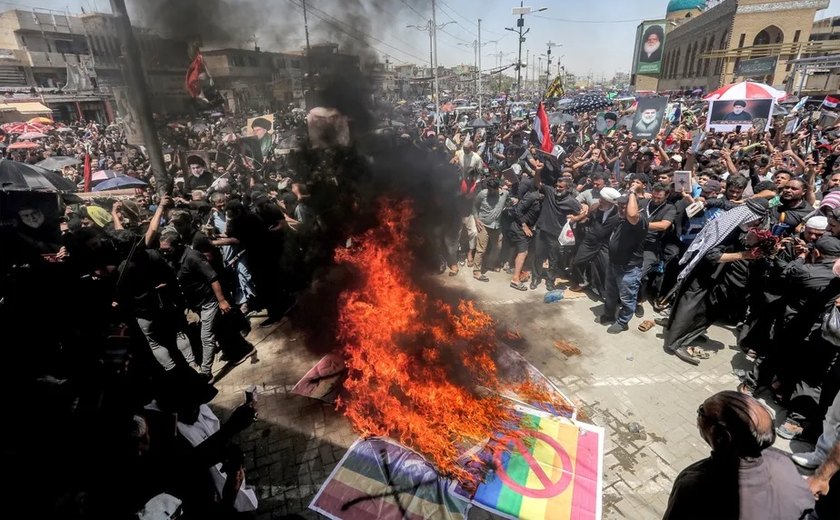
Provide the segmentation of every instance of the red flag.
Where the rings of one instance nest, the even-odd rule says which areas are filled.
[[[549,154],[553,152],[554,145],[551,138],[550,125],[548,119],[548,117],[542,102],[540,102],[537,111],[537,116],[539,127],[538,133],[540,144],[540,149]]]
[[[91,161],[90,154],[86,152],[84,160],[84,192],[89,192],[91,188]]]
[[[205,67],[203,57],[201,53],[197,53],[194,59],[187,70],[185,81],[185,88],[191,97],[195,98],[201,95],[202,91],[200,83],[200,74],[204,73]]]

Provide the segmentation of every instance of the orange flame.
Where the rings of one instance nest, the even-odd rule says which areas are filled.
[[[410,203],[385,200],[379,212],[381,226],[354,239],[354,247],[337,249],[335,260],[355,266],[361,277],[359,286],[342,294],[339,304],[339,338],[347,358],[348,375],[344,385],[345,393],[336,403],[358,431],[365,435],[389,436],[428,457],[442,473],[473,484],[478,477],[462,468],[457,462],[464,448],[494,437],[516,421],[509,403],[498,394],[500,387],[493,355],[496,345],[494,322],[488,315],[476,309],[472,302],[461,301],[456,310],[444,302],[433,300],[416,288],[407,273],[412,259],[409,251],[408,228],[413,215]],[[527,381],[522,387],[528,397],[551,402],[548,392]]]

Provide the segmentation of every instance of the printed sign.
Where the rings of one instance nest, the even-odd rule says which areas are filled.
[[[574,421],[550,416],[525,407],[517,407],[521,414],[520,429],[500,441],[501,448],[491,455],[489,449],[478,453],[480,459],[495,469],[488,474],[472,495],[459,487],[455,489],[458,496],[470,500],[473,504],[508,518],[526,520],[544,520],[548,519],[569,520],[599,519],[601,515],[601,487],[604,431],[600,428]]]
[[[652,139],[656,137],[662,126],[667,105],[667,97],[645,97],[639,98],[631,129],[632,134],[634,139]]]
[[[710,101],[709,115],[706,127],[706,131],[714,130],[718,132],[732,132],[739,128],[741,132],[746,132],[752,129],[759,131],[768,131],[772,122],[771,115],[773,104],[773,99],[759,99],[757,100],[723,100]]]
[[[735,70],[735,76],[742,76],[746,78],[750,78],[761,77],[772,74],[775,72],[778,57],[773,56],[771,57],[766,57],[739,61]]]
[[[146,145],[140,124],[139,115],[130,101],[130,95],[127,87],[112,87],[112,92],[115,99],[115,106],[117,114],[119,118],[118,124],[121,125],[125,133],[128,144],[139,146]]]
[[[652,75],[659,75],[661,68],[661,64],[665,39],[665,21],[648,21],[641,24],[637,33],[639,37],[637,41],[636,55],[637,59],[635,69],[637,74]]]

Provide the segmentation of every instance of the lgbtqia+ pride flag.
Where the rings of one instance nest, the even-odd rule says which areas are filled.
[[[535,411],[523,411],[520,424],[525,433],[525,439],[503,439],[506,449],[493,458],[490,472],[471,498],[473,504],[511,519],[530,520],[599,520],[602,512],[601,493],[604,430],[600,428],[582,423],[541,414]],[[461,497],[467,497],[468,493],[458,487],[455,492]],[[485,453],[485,461],[489,456]]]
[[[455,497],[451,491],[452,483],[438,475],[433,466],[418,454],[392,441],[382,438],[358,439],[350,448],[311,502],[309,508],[333,520],[364,520],[376,518],[382,520],[466,520],[470,504]]]

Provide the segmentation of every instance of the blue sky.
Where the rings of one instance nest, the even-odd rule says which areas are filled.
[[[532,56],[546,53],[548,41],[563,45],[552,49],[553,64],[560,55],[566,69],[578,75],[610,76],[617,71],[629,71],[636,26],[640,20],[664,17],[667,0],[533,0],[525,3],[535,8],[547,6],[548,11],[526,16],[526,27],[531,29],[523,48],[523,62],[528,48]],[[405,27],[411,24],[424,25],[431,14],[431,0],[376,0],[377,5],[385,5],[383,11],[373,12],[372,3],[361,0],[307,0],[316,11],[311,11],[310,21],[311,39],[315,42],[340,37],[346,28],[361,30],[377,40],[370,42],[381,57],[387,54],[392,63],[427,62],[429,54],[428,33]],[[482,18],[482,61],[482,69],[489,69],[497,64],[496,52],[506,53],[502,63],[514,63],[518,37],[504,27],[516,27],[511,8],[520,4],[514,0],[438,0],[437,24],[449,23],[439,34],[438,50],[440,63],[447,66],[474,62],[473,42],[477,37],[476,18]],[[229,3],[256,3],[265,16],[260,16],[253,29],[247,28],[240,44],[244,46],[255,31],[264,50],[282,50],[298,48],[303,45],[302,16],[296,0],[225,0]],[[109,0],[14,0],[8,2],[0,1],[0,8],[7,9],[28,7],[77,12],[81,9],[109,11]],[[330,16],[346,21],[337,6],[346,6],[354,2],[366,7],[360,14],[365,23],[340,26],[323,22]],[[832,0],[829,8],[817,13],[817,18],[840,15],[840,0]],[[146,0],[126,0],[132,13]],[[168,0],[175,3],[183,0]]]

